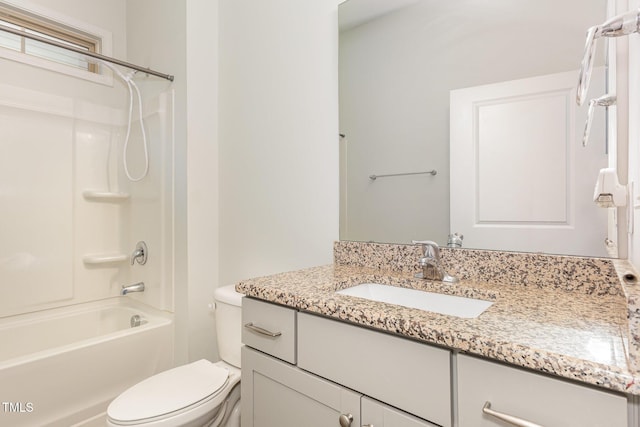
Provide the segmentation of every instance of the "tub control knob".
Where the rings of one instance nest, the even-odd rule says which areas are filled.
[[[138,242],[134,251],[131,256],[130,260],[132,267],[136,261],[139,265],[143,265],[147,262],[148,254],[148,249],[146,243],[143,241]]]
[[[340,427],[350,427],[353,421],[353,416],[350,414],[341,414],[339,418]]]

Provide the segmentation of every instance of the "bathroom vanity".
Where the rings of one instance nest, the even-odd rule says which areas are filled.
[[[334,425],[405,427],[435,426],[452,427],[503,426],[496,417],[483,413],[483,408],[489,401],[490,409],[545,426],[594,426],[627,427],[627,399],[622,395],[562,380],[459,353],[454,350],[433,346],[258,300],[245,298],[243,305],[243,324],[260,325],[266,331],[256,332],[245,328],[243,340],[243,424],[250,427],[267,426],[298,426],[303,419],[304,425],[320,427]]]
[[[522,286],[505,287],[470,280],[442,288],[442,284],[415,280],[412,274],[350,265],[332,265],[243,281],[236,287],[246,295],[243,304],[243,425],[251,427],[290,426],[384,426],[403,427],[426,426],[462,427],[507,426],[577,426],[638,427],[638,373],[632,362],[633,346],[628,343],[625,297],[614,293],[572,291]],[[461,318],[335,293],[366,282],[453,294],[493,301],[491,306],[475,318]]]

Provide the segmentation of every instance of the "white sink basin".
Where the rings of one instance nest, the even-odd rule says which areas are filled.
[[[338,294],[345,295],[398,305],[437,313],[465,318],[476,318],[483,312],[493,304],[493,302],[482,300],[430,292],[374,283],[366,283],[338,291]]]

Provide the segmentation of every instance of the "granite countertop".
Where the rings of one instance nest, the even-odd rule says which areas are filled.
[[[427,343],[442,346],[628,394],[640,395],[640,373],[633,369],[629,357],[629,323],[627,319],[627,301],[622,294],[598,294],[552,288],[498,285],[487,282],[465,279],[454,285],[414,278],[413,274],[368,267],[333,264],[242,281],[236,286],[237,290],[249,296],[364,326],[370,327]],[[477,318],[469,319],[445,315],[337,294],[337,290],[368,282],[372,282],[489,300],[495,302]]]

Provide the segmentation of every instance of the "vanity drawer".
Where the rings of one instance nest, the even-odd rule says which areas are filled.
[[[495,416],[483,413],[483,407],[489,402],[490,410],[509,415],[546,427],[627,427],[627,400],[623,396],[524,370],[507,366],[466,355],[459,355],[457,359],[459,427],[502,427],[511,424],[501,421]]]
[[[244,297],[242,305],[242,342],[246,345],[293,364],[296,364],[296,310],[259,300]]]
[[[451,427],[451,406],[450,351],[383,333],[314,315],[298,313],[298,367],[338,383],[444,427]]]

